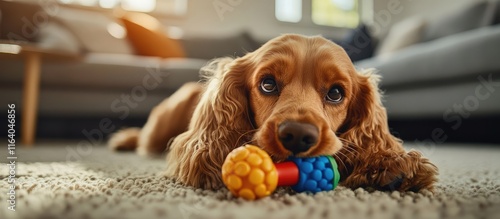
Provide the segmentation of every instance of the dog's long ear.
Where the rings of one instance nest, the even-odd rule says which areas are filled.
[[[340,137],[346,140],[355,147],[360,147],[365,151],[369,151],[372,153],[361,153],[368,154],[376,153],[381,150],[382,151],[393,150],[399,152],[404,152],[400,140],[396,138],[391,134],[388,126],[386,110],[382,105],[381,96],[378,86],[380,76],[376,74],[374,69],[368,69],[358,72],[353,81],[354,88],[352,100],[348,108],[348,113],[347,118],[340,131]]]
[[[216,188],[221,185],[221,167],[228,153],[247,140],[244,135],[253,128],[249,119],[246,83],[250,65],[245,57],[236,59],[224,58],[215,60],[202,70],[207,79],[206,89],[201,98],[195,110],[189,126],[188,131],[176,137],[170,147],[170,151],[167,157],[167,174],[191,186],[207,188]]]
[[[247,58],[243,57],[234,60],[230,58],[217,59],[202,69],[202,71],[208,80],[207,89],[198,106],[202,112],[199,112],[206,118],[198,118],[199,124],[193,123],[192,128],[203,126],[207,119],[214,120],[209,123],[215,125],[214,129],[208,131],[219,131],[224,132],[216,138],[224,137],[228,137],[237,132],[242,131],[246,132],[251,127],[251,123],[248,110],[248,92],[246,88],[246,84],[251,68]]]

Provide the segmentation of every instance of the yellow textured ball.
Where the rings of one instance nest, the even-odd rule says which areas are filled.
[[[222,168],[222,178],[225,185],[226,185],[233,195],[249,200],[252,200],[264,197],[269,195],[276,189],[278,178],[277,171],[269,155],[261,149],[252,145],[247,145],[234,150],[227,156]]]

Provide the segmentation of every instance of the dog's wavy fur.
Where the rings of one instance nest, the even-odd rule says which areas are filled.
[[[402,142],[391,134],[388,127],[386,111],[382,104],[378,84],[380,78],[372,69],[357,71],[342,48],[321,37],[308,37],[297,35],[283,35],[270,41],[257,50],[239,58],[223,58],[215,60],[201,70],[208,82],[186,84],[170,97],[154,108],[142,131],[135,128],[123,130],[113,135],[109,142],[110,147],[117,149],[135,149],[141,154],[157,154],[167,151],[166,175],[190,186],[212,189],[222,187],[221,166],[228,153],[237,147],[249,143],[258,145],[268,152],[275,161],[285,160],[291,154],[279,141],[276,128],[285,121],[294,121],[312,124],[319,130],[318,142],[312,147],[296,156],[312,156],[328,154],[335,156],[338,161],[341,174],[341,185],[352,188],[369,187],[382,190],[417,191],[423,189],[432,190],[436,180],[437,168],[417,151],[406,152],[402,146]],[[263,94],[259,87],[262,80],[267,77],[276,78],[280,93],[273,95]],[[343,102],[334,104],[324,99],[332,85],[342,87],[344,94]]]

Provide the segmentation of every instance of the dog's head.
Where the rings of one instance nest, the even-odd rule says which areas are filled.
[[[334,154],[347,142],[351,144],[361,144],[365,141],[383,138],[387,129],[385,110],[381,105],[377,85],[378,78],[371,71],[357,72],[343,48],[321,37],[308,37],[297,35],[283,35],[268,42],[257,50],[237,59],[221,59],[208,66],[205,70],[210,76],[206,94],[202,99],[210,105],[214,115],[214,127],[225,133],[234,135],[231,148],[239,146],[249,139],[264,149],[276,160],[282,160],[291,155],[300,156],[310,156]]]

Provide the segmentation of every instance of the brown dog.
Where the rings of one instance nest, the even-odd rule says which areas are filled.
[[[367,187],[384,190],[417,191],[421,189],[432,190],[438,169],[417,151],[405,152],[400,140],[391,135],[388,128],[386,111],[382,104],[377,85],[379,78],[372,70],[357,71],[344,50],[337,45],[321,37],[308,37],[297,35],[283,35],[268,42],[259,49],[240,58],[223,58],[214,61],[202,70],[208,79],[206,84],[189,83],[184,86],[154,109],[142,130],[136,128],[121,130],[110,139],[109,146],[115,149],[136,149],[141,154],[157,154],[167,150],[167,175],[187,185],[205,188],[217,188],[221,186],[221,166],[227,154],[235,148],[248,143],[258,145],[268,152],[275,161],[282,161],[291,155],[300,156],[334,155],[338,161],[341,174],[341,185],[352,188]],[[172,137],[172,143],[167,144]]]

